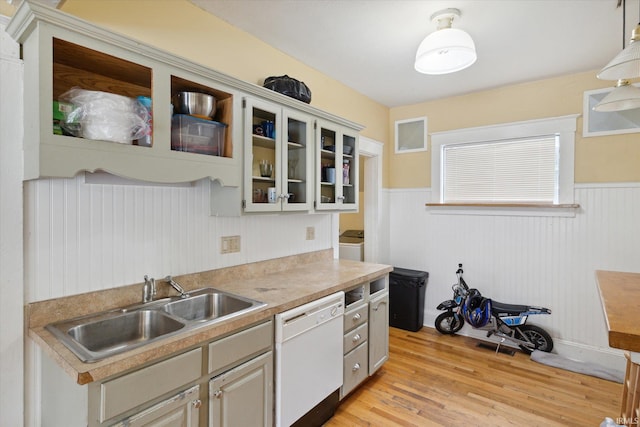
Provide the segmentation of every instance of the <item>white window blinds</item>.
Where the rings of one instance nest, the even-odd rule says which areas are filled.
[[[442,180],[443,203],[461,202],[465,203],[558,203],[559,136],[555,135],[548,136],[457,144],[443,145]]]

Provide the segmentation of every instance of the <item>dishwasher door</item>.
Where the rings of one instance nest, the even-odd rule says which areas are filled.
[[[276,427],[288,427],[314,407],[342,385],[343,377],[343,332],[344,292],[339,292],[277,315],[275,319],[276,347],[276,379],[275,383],[276,397]]]

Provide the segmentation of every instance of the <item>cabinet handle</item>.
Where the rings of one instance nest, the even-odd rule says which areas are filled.
[[[358,334],[357,334],[355,335],[354,335],[352,340],[354,341],[352,342],[356,342],[360,340],[361,338],[362,337]]]
[[[353,317],[353,320],[356,321],[360,319],[361,317],[360,313],[356,313]]]
[[[214,395],[215,398],[220,399],[222,395],[222,390],[216,390],[213,395]]]
[[[355,364],[352,369],[353,372],[355,372],[359,370],[360,369],[360,365],[359,363],[355,363]]]
[[[200,399],[196,399],[198,400],[192,401],[193,408],[194,407],[196,409],[200,409],[202,405],[202,401]]]
[[[344,196],[338,196],[337,199],[340,200],[344,200],[347,198]]]

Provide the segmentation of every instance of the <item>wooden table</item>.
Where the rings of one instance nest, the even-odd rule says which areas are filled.
[[[627,363],[620,415],[621,419],[616,420],[618,424],[631,425],[637,425],[640,417],[640,353],[640,302],[640,273],[619,272],[611,271],[596,271],[596,277],[607,324],[609,342],[609,346],[625,350]]]

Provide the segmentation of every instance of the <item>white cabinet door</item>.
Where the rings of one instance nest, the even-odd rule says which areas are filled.
[[[313,139],[312,120],[310,116],[294,110],[284,108],[280,105],[251,98],[244,98],[244,212],[302,211],[311,209],[313,199],[312,174]]]
[[[316,126],[316,156],[315,160],[316,176],[315,180],[316,188],[316,202],[315,206],[317,210],[358,210],[358,193],[359,189],[358,170],[359,166],[358,157],[358,134],[343,126],[322,120],[318,120]]]
[[[201,405],[199,398],[199,387],[197,385],[171,398],[161,402],[147,409],[116,424],[117,427],[134,427],[138,426],[153,427],[198,427],[199,423],[199,412]]]
[[[387,291],[371,299],[369,303],[369,375],[373,374],[388,358],[389,354],[389,295]]]
[[[272,427],[273,379],[273,355],[270,351],[212,379],[209,384],[209,427],[236,427],[240,426],[265,427]]]
[[[307,211],[312,208],[314,199],[313,188],[313,164],[314,148],[313,121],[310,116],[290,109],[283,109],[282,120],[282,134],[283,142],[282,159],[282,186],[283,192],[282,203],[284,211]]]

